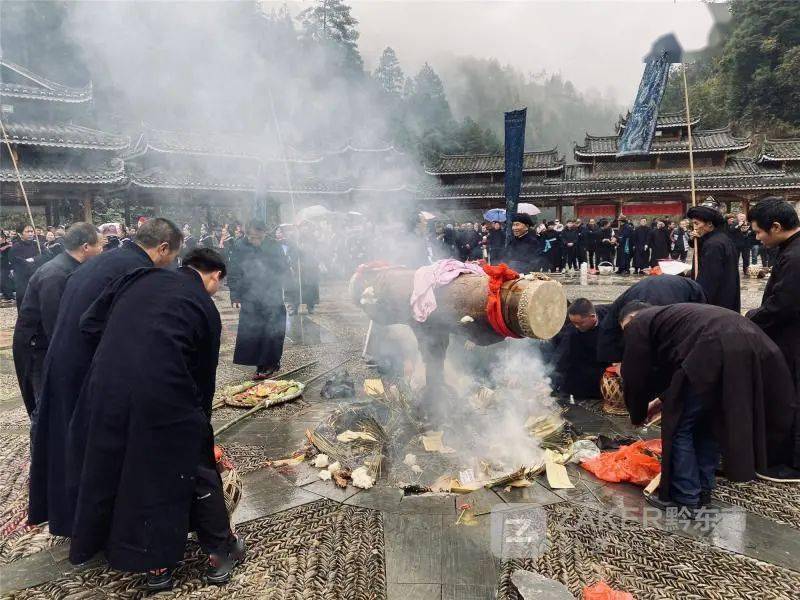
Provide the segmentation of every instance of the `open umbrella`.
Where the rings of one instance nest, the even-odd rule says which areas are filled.
[[[426,211],[422,211],[418,214],[426,220],[431,220],[437,218],[435,214]]]
[[[500,222],[506,222],[506,210],[501,208],[494,208],[485,212],[483,216],[486,221],[493,222],[497,221]]]
[[[541,212],[539,208],[534,205],[530,203],[520,203],[517,208],[517,212],[527,214],[531,216],[537,215]]]

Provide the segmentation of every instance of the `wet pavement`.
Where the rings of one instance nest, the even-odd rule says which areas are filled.
[[[543,476],[538,476],[530,487],[482,489],[467,495],[431,496],[405,495],[382,479],[369,491],[349,486],[345,491],[317,478],[317,470],[303,463],[291,469],[259,468],[243,475],[243,498],[233,518],[238,524],[326,498],[341,503],[382,512],[388,599],[495,599],[502,564],[492,547],[497,535],[491,525],[501,512],[567,503],[590,507],[714,547],[800,573],[800,534],[792,527],[715,500],[714,506],[719,517],[710,529],[676,528],[646,504],[640,488],[631,485],[605,483],[572,464],[567,468],[575,489],[552,490]],[[363,378],[376,375],[365,367],[360,357],[367,320],[358,308],[349,304],[343,283],[322,287],[322,302],[314,315],[295,316],[290,320],[283,369],[288,370],[315,360],[320,361],[300,380],[321,372],[343,360],[360,390]],[[218,441],[222,444],[243,444],[266,459],[285,458],[305,444],[306,432],[337,407],[338,401],[326,401],[319,396],[322,379],[309,386],[297,407],[275,407],[230,429]],[[33,586],[76,571],[66,560],[67,546],[63,544],[0,567],[0,594]],[[0,433],[27,436],[26,416],[19,411],[20,401],[10,357],[9,329],[13,324],[13,307],[0,310]],[[658,430],[643,431],[630,426],[624,418],[612,417],[580,405],[567,405],[567,420],[586,434],[658,436]],[[218,380],[219,387],[245,380],[252,370],[231,364],[237,316],[224,295],[217,299],[223,320],[223,339]],[[584,296],[598,302],[610,302],[637,277],[600,276],[581,287],[575,278],[560,276],[569,298]],[[764,282],[760,280],[743,281],[743,309],[758,307]],[[232,408],[216,411],[213,421],[215,428],[231,417]],[[460,505],[470,504],[468,524],[459,523]]]

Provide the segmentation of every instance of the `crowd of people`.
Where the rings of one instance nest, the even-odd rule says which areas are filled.
[[[528,214],[518,214],[513,225],[513,238],[506,248],[504,223],[495,222],[436,223],[433,234],[436,258],[451,257],[462,261],[484,259],[493,264],[504,262],[519,272],[535,271],[561,272],[579,269],[581,263],[585,262],[591,270],[601,265],[612,267],[617,274],[641,274],[658,265],[658,260],[671,259],[686,261],[692,248],[693,230],[690,220],[661,218],[630,220],[624,216],[614,219],[573,219],[563,224],[558,220],[537,223]],[[756,238],[744,213],[726,216],[726,231],[739,253],[744,276],[749,276],[748,267],[761,261],[763,267],[772,266],[772,253]]]
[[[208,556],[207,581],[223,585],[246,553],[243,539],[232,531],[216,462],[210,420],[221,334],[221,316],[211,298],[227,278],[233,306],[241,311],[233,362],[256,367],[254,378],[263,380],[279,368],[286,326],[286,303],[305,301],[311,308],[318,299],[310,266],[302,276],[302,298],[290,275],[304,257],[280,232],[267,237],[267,225],[256,220],[214,245],[194,245],[182,229],[166,219],[153,218],[139,225],[134,235],[117,225],[74,223],[59,237],[60,252],[38,248],[33,227],[23,227],[21,243],[31,250],[31,270],[15,292],[19,308],[12,349],[23,401],[31,421],[30,491],[28,519],[30,524],[48,523],[50,533],[71,538],[70,560],[80,564],[102,550],[114,569],[147,572],[147,588],[154,592],[172,587],[172,571],[182,558],[188,531],[194,531]]]
[[[776,197],[761,200],[747,215],[747,224],[727,220],[712,201],[690,209],[687,215],[699,240],[699,269],[695,279],[672,275],[649,276],[626,290],[610,305],[595,305],[586,298],[575,299],[568,308],[568,323],[550,344],[549,359],[554,367],[554,385],[560,393],[580,398],[600,398],[601,379],[609,368],[620,368],[625,402],[634,424],[644,424],[660,412],[663,449],[662,476],[658,494],[647,498],[656,507],[683,511],[692,517],[709,504],[721,456],[725,476],[734,481],[747,481],[756,477],[782,483],[800,482],[800,219],[792,204]],[[732,227],[752,235],[775,257],[760,307],[742,316],[738,273],[742,250],[730,233]]]

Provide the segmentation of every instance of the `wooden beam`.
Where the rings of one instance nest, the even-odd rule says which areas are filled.
[[[82,207],[83,219],[85,222],[92,223],[92,215],[93,201],[93,197],[87,193],[82,200]]]

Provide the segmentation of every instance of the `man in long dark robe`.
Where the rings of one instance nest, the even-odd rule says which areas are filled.
[[[70,423],[86,375],[89,369],[96,346],[95,342],[82,334],[79,327],[80,318],[110,282],[140,267],[165,267],[173,264],[180,249],[182,238],[180,230],[168,220],[156,218],[148,221],[138,229],[135,241],[102,254],[74,271],[67,281],[61,300],[56,324],[45,359],[42,391],[37,410],[37,429],[33,443],[30,481],[29,524],[39,524],[49,520],[50,533],[69,537],[72,533],[75,498],[70,496],[68,488],[75,485],[67,471],[65,452],[68,428],[71,436],[88,428],[88,422],[82,428]]]
[[[70,227],[63,241],[65,251],[60,253],[37,269],[28,283],[26,293],[15,324],[12,350],[15,368],[24,404],[32,420],[41,388],[44,359],[55,327],[60,302],[69,274],[84,262],[102,252],[103,240],[92,224],[79,222]]]
[[[600,233],[599,242],[597,248],[597,258],[598,264],[603,262],[613,264],[616,251],[616,239],[614,236],[614,232],[608,220],[600,220]]]
[[[487,242],[490,264],[495,265],[500,264],[504,259],[505,237],[505,233],[500,222],[498,221],[493,221],[491,227],[487,235]]]
[[[636,227],[631,237],[633,249],[633,266],[637,275],[650,266],[650,256],[649,247],[651,230],[647,223],[647,219],[640,219],[639,226]]]
[[[760,328],[737,313],[713,305],[685,304],[657,307],[636,303],[626,306],[621,315],[621,325],[624,329],[625,349],[621,372],[625,401],[633,424],[643,424],[649,415],[660,408],[662,415],[662,471],[658,497],[648,498],[654,505],[665,508],[671,504],[697,509],[709,502],[721,453],[726,477],[735,482],[750,481],[771,465],[786,464],[792,453],[791,422],[797,404],[790,375],[779,349]]]
[[[563,265],[563,244],[560,232],[556,231],[555,227],[555,223],[551,221],[547,223],[546,229],[541,233],[540,242],[542,247],[541,252],[545,264],[551,272],[561,272]]]
[[[504,262],[512,269],[522,274],[541,270],[543,266],[539,242],[532,230],[533,222],[529,215],[521,213],[511,217],[513,237],[504,251]]]
[[[290,262],[290,271],[286,279],[286,287],[284,296],[290,315],[300,311],[300,304],[305,304],[309,314],[313,314],[314,310],[320,299],[320,271],[319,260],[316,254],[316,246],[311,223],[304,223],[299,228],[298,235],[294,241],[288,243],[288,258]]]
[[[584,234],[584,245],[587,256],[587,260],[591,269],[595,269],[599,261],[598,256],[598,249],[602,234],[600,229],[594,219],[590,219]]]
[[[629,274],[631,257],[632,253],[631,240],[633,229],[626,219],[621,217],[618,224],[615,234],[617,241],[616,258],[617,274]]]
[[[712,198],[701,205],[690,208],[686,215],[691,219],[695,235],[699,237],[698,273],[696,279],[703,289],[708,303],[740,312],[741,306],[740,283],[738,268],[738,252],[725,231],[725,219],[717,209]]]
[[[750,212],[751,226],[758,240],[768,248],[775,248],[777,252],[776,260],[766,286],[760,308],[747,312],[747,317],[764,331],[780,348],[792,376],[797,397],[800,398],[800,220],[793,206],[780,198],[771,197],[761,200]],[[795,449],[793,463],[794,469],[800,469],[800,415],[796,415],[794,424],[795,432]]]
[[[28,283],[37,265],[36,260],[41,254],[41,249],[36,239],[34,228],[30,225],[26,225],[19,231],[20,239],[14,243],[9,252],[9,261],[13,276],[17,309],[19,310],[22,304]]]
[[[553,359],[556,384],[559,393],[582,399],[601,398],[600,384],[603,373],[610,363],[597,360],[597,346],[600,322],[608,312],[609,306],[594,306],[587,298],[578,298],[571,303],[568,309],[568,321],[563,330]]]
[[[254,220],[248,226],[246,236],[237,244],[232,253],[228,282],[233,306],[241,309],[233,360],[234,364],[256,366],[255,379],[264,379],[279,370],[283,349],[286,326],[286,309],[284,303],[284,291],[285,279],[289,272],[289,263],[279,243],[272,239],[266,239],[266,224]]]
[[[209,554],[208,581],[225,584],[233,567],[244,557],[244,542],[232,534],[221,481],[215,466],[213,433],[210,422],[221,331],[220,315],[210,296],[216,293],[227,269],[221,256],[211,249],[197,248],[184,257],[183,266],[176,271],[152,268],[141,268],[113,282],[81,317],[81,332],[99,342],[81,397],[80,410],[86,411],[89,428],[85,435],[86,446],[69,445],[70,463],[80,464],[75,521],[70,548],[70,561],[81,564],[103,549],[111,567],[122,571],[148,571],[148,588],[152,591],[167,589],[172,586],[172,570],[183,558],[188,532],[196,530],[201,547]]]
[[[670,255],[671,243],[669,231],[662,220],[657,220],[655,228],[651,230],[649,242],[651,250],[651,258],[650,267],[658,266],[660,260],[668,259]]]
[[[697,303],[706,303],[705,295],[699,284],[685,277],[665,275],[648,276],[629,288],[612,303],[606,316],[601,320],[597,346],[598,350],[597,359],[602,362],[613,363],[622,361],[623,349],[622,331],[619,325],[619,313],[625,305],[634,300],[648,303],[655,306],[663,306],[671,304],[688,302]]]
[[[579,231],[572,220],[567,221],[566,228],[562,231],[561,235],[565,253],[565,268],[575,270],[579,269],[578,253],[579,239]]]

